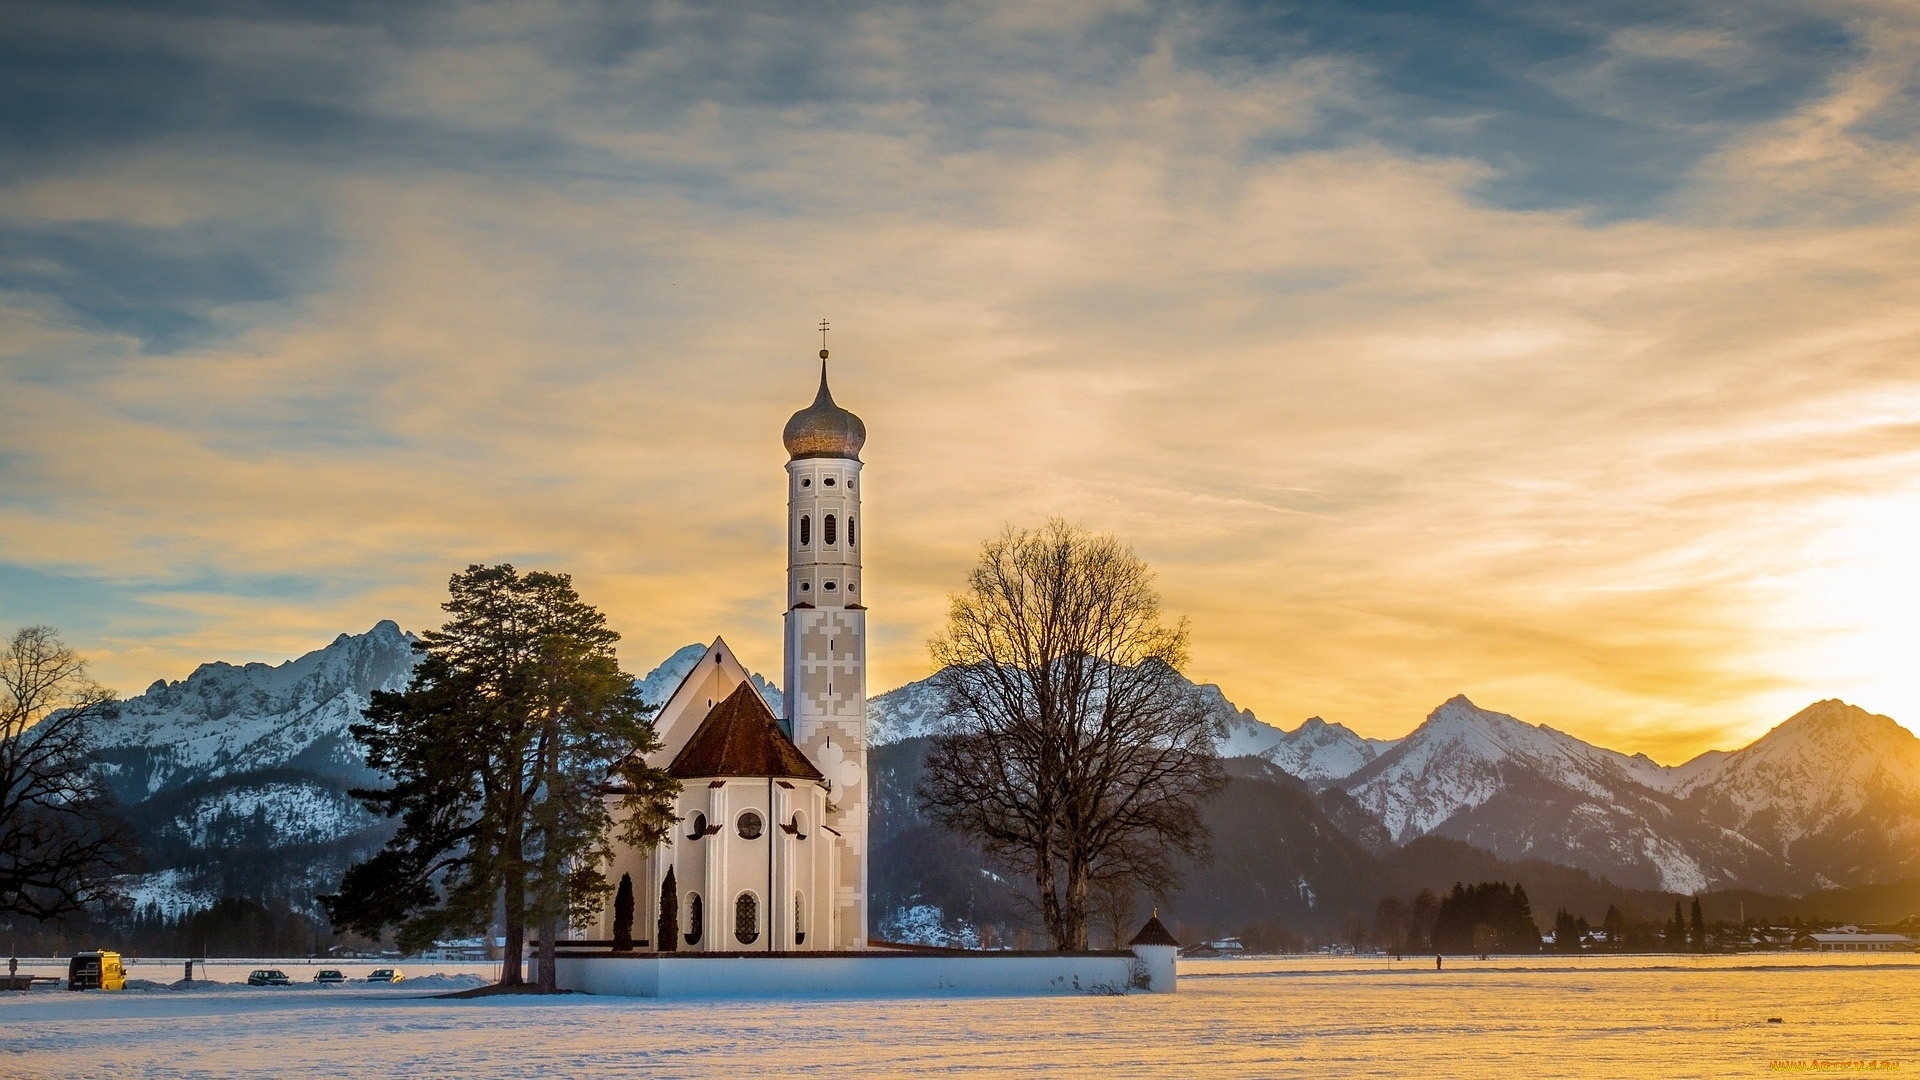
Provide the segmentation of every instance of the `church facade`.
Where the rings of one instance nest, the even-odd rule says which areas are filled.
[[[814,403],[792,415],[784,430],[788,497],[787,573],[783,660],[783,716],[775,716],[724,639],[716,638],[653,718],[661,746],[648,760],[681,782],[675,811],[680,820],[668,841],[647,851],[615,843],[609,877],[630,879],[635,899],[633,937],[657,952],[792,952],[857,950],[867,946],[866,628],[861,575],[860,451],[865,441],[864,423],[832,400],[823,348],[820,385]],[[614,915],[611,897],[595,926],[582,928],[595,937],[611,938]],[[674,910],[673,942],[657,940],[667,904]]]

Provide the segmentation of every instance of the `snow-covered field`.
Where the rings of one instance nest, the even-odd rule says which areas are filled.
[[[1920,1068],[1920,1027],[1912,1024],[1910,1003],[1920,999],[1920,961],[1906,957],[1739,956],[1695,959],[1658,957],[1451,961],[1438,973],[1428,961],[1361,958],[1206,961],[1183,964],[1179,994],[1100,997],[650,1001],[590,998],[445,1000],[430,995],[475,980],[479,966],[406,964],[422,980],[390,988],[212,988],[190,991],[0,994],[0,1074],[10,1078],[316,1075],[340,1077],[813,1076],[1031,1075],[1264,1077],[1269,1076],[1755,1076],[1784,1061],[1900,1061],[1901,1072]],[[300,980],[305,962],[273,963]],[[222,978],[266,962],[217,969]]]

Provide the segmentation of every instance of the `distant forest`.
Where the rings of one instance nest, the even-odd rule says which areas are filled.
[[[325,920],[294,909],[283,897],[269,900],[225,896],[209,906],[170,919],[153,906],[141,912],[73,918],[64,923],[17,920],[11,927],[0,923],[0,935],[16,955],[55,956],[96,948],[112,949],[132,957],[295,957],[324,956],[344,939],[332,932]]]

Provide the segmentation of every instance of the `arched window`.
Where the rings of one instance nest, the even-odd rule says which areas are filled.
[[[793,818],[791,831],[797,840],[807,840],[808,833],[805,813],[796,811]]]
[[[696,893],[688,893],[687,928],[684,935],[687,945],[699,945],[703,934],[703,906],[701,897]]]
[[[795,892],[793,901],[794,921],[794,941],[796,945],[804,944],[806,935],[804,913],[804,898],[801,893]]]
[[[750,893],[741,893],[736,901],[734,934],[740,944],[752,944],[760,936],[759,921],[759,905],[757,897]]]
[[[699,840],[705,836],[708,828],[708,821],[703,813],[696,813],[693,817],[687,837],[688,840]]]
[[[836,519],[834,515],[828,514],[823,518],[823,542],[827,545],[833,545],[836,541]]]
[[[761,836],[763,829],[763,820],[757,812],[749,810],[741,814],[737,820],[737,832],[741,839],[748,840],[755,840]]]
[[[847,538],[847,543],[849,547],[855,546],[857,537],[856,528],[856,520],[853,516],[849,515],[846,522]]]
[[[811,535],[810,516],[804,515],[800,518],[799,529],[799,542],[802,547],[806,546],[810,544]]]

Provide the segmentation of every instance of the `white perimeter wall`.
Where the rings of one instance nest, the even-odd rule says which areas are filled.
[[[1155,970],[1161,966],[1172,968],[1171,956],[1142,959],[1133,955],[880,955],[865,956],[671,957],[653,956],[560,956],[556,962],[556,977],[560,989],[614,996],[683,997],[778,994],[853,994],[944,991],[992,993],[1126,992],[1133,989],[1136,975],[1150,979],[1153,991],[1173,990],[1173,972]]]

